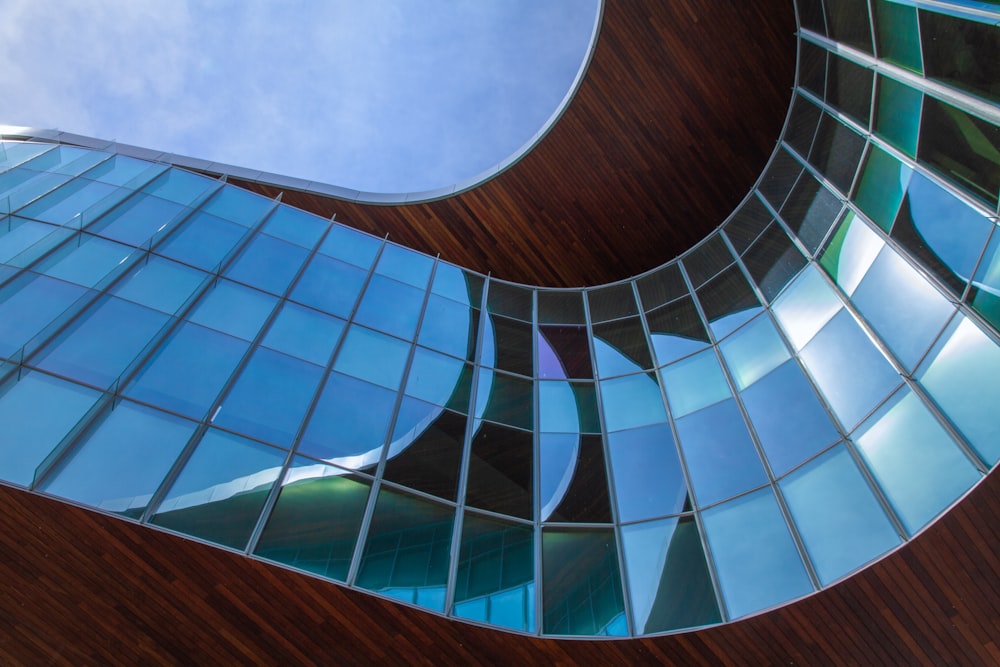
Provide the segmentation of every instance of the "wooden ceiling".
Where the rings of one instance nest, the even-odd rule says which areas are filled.
[[[691,247],[722,222],[748,192],[765,165],[779,135],[790,100],[795,64],[794,14],[790,0],[608,0],[594,56],[576,96],[549,134],[516,165],[492,180],[458,196],[423,204],[396,206],[363,205],[287,191],[282,201],[329,216],[335,213],[339,221],[464,266],[508,280],[546,286],[589,286],[629,277],[659,265]],[[280,189],[232,181],[273,197]]]

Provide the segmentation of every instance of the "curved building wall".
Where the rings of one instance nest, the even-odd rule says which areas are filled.
[[[1000,458],[1000,350],[998,346],[1000,139],[996,59],[1000,10],[985,3],[800,1],[799,81],[781,143],[755,189],[725,224],[682,258],[631,281],[584,290],[545,290],[496,281],[196,174],[123,155],[61,145],[7,141],[0,151],[0,476],[5,482],[238,551],[471,622],[549,636],[646,635],[736,620],[833,584],[912,538],[980,480]]]

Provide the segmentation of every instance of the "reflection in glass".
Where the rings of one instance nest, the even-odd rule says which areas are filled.
[[[147,256],[144,261],[137,265],[130,274],[115,285],[113,292],[118,297],[173,315],[191,296],[204,281],[208,274],[184,265],[156,256]]]
[[[533,388],[532,381],[480,368],[478,381],[475,416],[479,419],[484,419],[528,430],[534,429]]]
[[[638,317],[630,317],[593,326],[593,340],[598,372],[600,377],[610,377],[649,369],[653,366],[642,323]]]
[[[405,393],[426,402],[463,412],[468,411],[472,374],[472,367],[456,359],[435,353],[419,347],[415,349],[407,380]]]
[[[542,381],[538,383],[540,416],[539,431],[544,432],[585,433],[600,433],[600,429],[595,392],[593,383],[583,382]]]
[[[613,530],[581,530],[546,528],[542,532],[543,566],[543,632],[547,634],[570,635],[601,635],[622,636],[627,634],[616,544]]]
[[[608,444],[614,478],[619,522],[627,522],[674,514],[691,509],[691,503],[671,431],[668,424],[658,424],[647,427],[608,434]]]
[[[351,325],[348,330],[333,367],[337,371],[395,390],[400,384],[409,353],[410,344],[357,325]]]
[[[717,339],[721,339],[747,321],[760,311],[760,303],[740,269],[735,265],[726,270],[697,290],[697,294],[710,328]]]
[[[345,263],[320,255],[315,255],[298,281],[291,295],[294,300],[322,311],[341,317],[346,317],[350,314],[365,279],[366,273],[360,269]]]
[[[728,384],[720,366],[714,350],[706,351],[665,368],[661,372],[672,413],[675,419],[712,404],[726,399],[732,395]]]
[[[788,359],[790,355],[769,317],[765,315],[756,319],[734,335],[722,342],[720,347],[739,391],[745,389]]]
[[[345,327],[345,323],[341,320],[317,311],[286,301],[269,328],[263,340],[263,345],[321,366],[325,367],[333,350]]]
[[[854,198],[855,202],[862,211],[884,231],[890,231],[908,185],[913,170],[874,144],[869,151]]]
[[[384,479],[452,501],[456,500],[467,420],[466,416],[408,398],[404,398],[388,448]]]
[[[766,300],[771,302],[782,290],[802,269],[807,263],[806,259],[784,231],[776,224],[772,224],[749,249],[743,257],[744,264]]]
[[[639,374],[600,382],[600,390],[605,420],[605,428],[609,432],[666,421],[666,413],[657,379],[649,374]]]
[[[275,297],[227,280],[221,280],[213,283],[204,294],[199,303],[189,316],[190,321],[252,342],[268,318],[276,304]]]
[[[490,314],[489,322],[484,332],[484,347],[482,363],[492,365],[496,368],[531,377],[533,375],[532,346],[532,328],[530,323]],[[491,350],[492,354],[486,351]]]
[[[295,245],[264,234],[258,234],[251,241],[226,273],[229,278],[277,295],[282,295],[308,256],[307,251]]]
[[[845,217],[820,257],[820,264],[848,296],[852,295],[885,244],[867,225],[850,213]]]
[[[842,304],[828,284],[823,279],[821,275],[813,266],[809,266],[802,273],[776,302],[772,311],[795,349],[801,350],[826,323],[840,311]]]
[[[882,137],[912,158],[916,155],[921,109],[923,98],[922,93],[890,78],[878,76],[878,100],[875,130]],[[890,4],[882,0],[878,0],[880,4]]]
[[[326,256],[338,259],[365,270],[364,273],[370,268],[382,244],[382,240],[339,224],[333,224],[329,232],[320,247],[319,252]]]
[[[217,268],[247,233],[247,228],[202,212],[197,212],[187,219],[183,227],[170,235],[166,242],[156,248],[157,252],[177,261],[210,271]]]
[[[268,218],[262,230],[267,234],[279,238],[307,249],[312,249],[330,223],[326,219],[286,205],[279,205]]]
[[[427,299],[426,310],[417,340],[420,344],[464,360],[472,360],[475,353],[479,316],[479,310],[432,293]]]
[[[417,324],[423,304],[424,292],[407,284],[376,274],[371,278],[356,312],[354,321],[401,338],[413,339]]]
[[[466,503],[473,507],[527,519],[533,516],[532,502],[533,452],[533,433],[486,422],[481,422],[472,438],[466,497]]]
[[[541,521],[566,522],[610,523],[612,519],[609,502],[607,470],[601,437],[596,435],[580,436],[575,458],[571,460],[571,466],[551,468],[552,457],[540,455],[541,487],[553,486],[547,478],[559,478],[561,483],[569,477],[568,483],[560,485],[550,499],[544,499]],[[539,440],[543,448],[547,443],[547,439],[543,437]]]
[[[589,341],[586,327],[578,326],[539,326],[538,349],[538,374],[540,378],[572,378],[593,379],[593,374]]]
[[[706,330],[692,298],[688,296],[672,302],[647,314],[647,319],[653,348],[659,365],[664,365],[704,348],[710,343]]]

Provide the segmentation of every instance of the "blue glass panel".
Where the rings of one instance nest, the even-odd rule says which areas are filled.
[[[852,300],[861,314],[873,327],[904,366],[910,370],[917,363],[937,336],[952,313],[954,308],[927,280],[889,248],[884,248],[855,292]]]
[[[105,183],[121,186],[134,182],[141,175],[147,178],[165,168],[161,165],[154,164],[143,160],[122,155],[114,155],[85,173],[86,178]]]
[[[308,249],[312,249],[330,223],[325,219],[286,205],[280,205],[268,219],[262,230],[268,234],[285,240]]]
[[[3,142],[0,145],[0,169],[6,169],[31,159],[48,149],[52,148],[52,144],[22,142]]]
[[[162,245],[157,248],[158,253],[205,270],[216,270],[221,263],[248,231],[243,227],[210,215],[198,212],[189,218],[182,229],[175,233]]]
[[[29,274],[8,285],[4,291],[0,293],[0,356],[8,357],[21,347],[51,321],[59,315],[84,294],[85,290],[81,287],[45,276],[37,276]]]
[[[78,245],[74,244],[64,247],[50,260],[45,261],[47,267],[41,272],[49,276],[88,287],[96,286],[105,276],[115,273],[134,249],[124,245],[85,234]]]
[[[645,315],[649,326],[651,340],[659,364],[665,364],[702,349],[709,344],[709,338],[693,300],[689,297],[683,297]]]
[[[380,275],[374,275],[368,285],[360,303],[354,319],[358,322],[405,339],[413,339],[423,303],[424,291]]]
[[[202,176],[177,168],[172,168],[143,188],[144,192],[155,195],[161,198],[187,206],[192,204],[211,188],[218,186],[218,182]]]
[[[39,373],[24,373],[19,381],[8,386],[0,398],[0,477],[10,482],[27,486],[31,484],[37,467],[95,403],[100,395],[95,391]]]
[[[72,222],[72,227],[77,228],[90,224],[93,217],[108,209],[113,202],[127,195],[128,190],[121,190],[111,185],[78,178],[64,185],[22,209],[18,214],[25,217],[61,225]],[[73,219],[79,214],[84,214],[81,218]],[[117,192],[117,197],[108,198]],[[100,202],[101,206],[94,206]]]
[[[479,308],[481,306],[482,278],[464,271],[460,268],[442,261],[438,261],[431,289],[433,294],[446,298],[463,305]]]
[[[605,420],[605,426],[608,431],[614,431],[666,421],[666,412],[660,392],[660,387],[655,378],[648,374],[640,374],[600,382],[600,392],[602,397]]]
[[[812,338],[842,307],[841,302],[819,272],[812,266],[808,266],[784,293],[779,298],[773,306],[773,312],[795,349],[800,351]]]
[[[724,271],[697,290],[697,295],[710,328],[717,339],[723,338],[758,313],[761,309],[761,305],[745,277],[738,267],[733,266]]]
[[[731,397],[732,393],[721,369],[714,350],[710,349],[665,368],[661,372],[674,419]]]
[[[261,234],[254,237],[227,272],[229,278],[281,296],[309,255],[306,251],[296,246],[267,235]]]
[[[833,411],[848,430],[856,424],[900,383],[900,377],[882,354],[847,311],[842,309],[802,351],[800,356]]]
[[[390,243],[386,244],[376,268],[376,272],[424,290],[427,284],[434,261],[431,257]]]
[[[290,302],[285,302],[280,312],[270,327],[263,341],[264,345],[322,366],[326,366],[330,356],[345,327],[344,321]]]
[[[479,311],[446,298],[432,294],[428,297],[425,315],[422,321],[418,338],[419,343],[459,358],[471,360],[474,356],[479,317]]]
[[[218,425],[285,447],[290,447],[323,374],[322,368],[267,349],[258,349],[251,358],[222,404],[213,422]]]
[[[717,573],[731,618],[737,618],[812,592],[813,589],[773,494],[768,487],[703,512],[703,518],[709,544],[715,561]]]
[[[980,474],[915,394],[904,388],[862,425],[852,437],[857,444],[871,471],[889,499],[907,530],[912,534],[922,527],[979,480]]]
[[[995,418],[997,407],[1000,403],[1000,349],[968,319],[960,316],[949,328],[922,365],[916,377],[934,400],[990,466],[1000,460],[1000,419]]]
[[[19,168],[0,175],[0,200],[3,204],[4,210],[15,211],[46,193],[53,190],[69,180],[68,176],[51,173],[41,173]]]
[[[208,274],[187,266],[160,257],[148,256],[114,287],[113,293],[120,297],[173,315],[191,296],[204,281]]]
[[[73,449],[41,487],[43,491],[112,512],[138,518],[194,431],[195,423],[129,402],[122,402],[111,411]]]
[[[410,344],[353,324],[349,329],[334,366],[336,370],[395,390],[399,385],[407,360]]]
[[[768,481],[742,416],[732,398],[676,420],[677,432],[699,506],[706,506],[758,486]]]
[[[543,381],[538,383],[539,397],[539,431],[546,432],[580,433],[580,418],[576,398],[571,383],[562,381]]]
[[[62,174],[69,174],[74,175],[80,173],[109,156],[104,153],[66,145],[58,145],[53,149],[38,156],[26,164],[27,168],[43,171],[51,171]]]
[[[169,222],[180,217],[184,207],[179,204],[150,195],[136,194],[89,226],[88,231],[110,239],[137,246],[144,246],[158,232],[166,227]]]
[[[0,263],[7,263],[25,250],[47,237],[52,237],[51,243],[45,243],[46,246],[54,245],[58,239],[64,238],[65,231],[49,224],[13,217],[0,221]],[[19,261],[15,264],[23,266],[24,262]]]
[[[199,419],[204,416],[248,347],[245,342],[188,322],[180,326],[169,340],[161,346],[125,392],[130,397]]]
[[[253,227],[274,204],[274,201],[234,186],[226,185],[220,190],[206,203],[202,207],[203,211],[246,227]]]
[[[658,424],[647,427],[608,434],[608,443],[619,512],[619,521],[625,522],[672,514],[691,509],[691,503],[671,431],[667,424]]]
[[[734,335],[726,339],[720,346],[738,389],[745,389],[788,359],[790,355],[784,343],[779,336],[770,318],[764,316],[758,318]]]
[[[845,447],[840,445],[799,469],[782,481],[780,485],[790,511],[821,582],[827,585],[899,544],[900,538]]]
[[[196,307],[188,317],[191,321],[246,340],[253,340],[261,329],[277,302],[274,297],[227,280],[218,280],[205,293]]]
[[[110,387],[166,322],[168,317],[162,313],[111,296],[98,305],[89,309],[84,317],[79,318],[36,358],[31,361],[36,366],[60,375],[102,388]]]
[[[471,375],[471,367],[457,360],[417,347],[412,361],[406,387],[407,394],[438,406],[444,406],[463,411],[468,409]]]
[[[210,429],[201,440],[151,519],[152,523],[237,549],[244,548],[259,517],[260,512],[273,484],[280,474],[285,452],[232,435]]]
[[[366,270],[370,268],[382,244],[381,240],[335,223],[321,245],[319,251],[325,255],[339,259],[362,268]]]
[[[292,294],[292,298],[302,303],[338,316],[346,317],[351,313],[367,274],[357,268],[336,260],[320,255],[315,255],[300,278]]]
[[[789,360],[746,390],[741,393],[744,405],[774,473],[780,475],[838,439],[839,435],[808,381],[795,361]]]
[[[349,468],[360,469],[377,464],[395,401],[395,393],[374,385],[337,373],[331,373],[316,406],[300,446],[300,452]]]
[[[578,434],[570,433],[540,433],[539,438],[539,487],[541,514],[541,521],[549,520],[551,515],[565,495],[571,483],[580,452],[580,438]]]
[[[852,213],[848,213],[820,257],[820,264],[848,296],[852,295],[885,244],[881,238]]]

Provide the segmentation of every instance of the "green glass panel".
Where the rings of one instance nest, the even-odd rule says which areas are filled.
[[[854,200],[860,209],[886,232],[890,231],[907,187],[912,170],[878,147],[873,145],[869,152]]]
[[[1000,127],[928,96],[924,103],[920,139],[919,159],[930,164],[941,173],[969,193],[987,203],[995,211],[1000,193]]]
[[[572,530],[551,528],[543,530],[543,630],[545,634],[566,635],[609,635],[626,634],[621,621],[624,617],[624,607],[615,536],[613,530]]]
[[[868,226],[856,218],[853,213],[847,215],[821,256],[820,264],[848,296],[852,295],[885,244]]]
[[[876,35],[877,49],[879,57],[922,74],[922,65],[917,15],[917,8],[885,0],[875,0]]]
[[[890,78],[878,76],[877,112],[875,124],[876,133],[896,147],[912,157],[916,157],[922,103],[923,96],[921,92]]]

